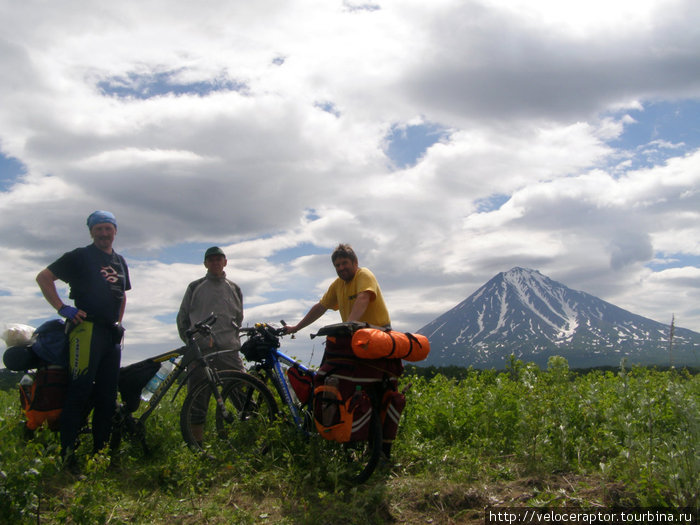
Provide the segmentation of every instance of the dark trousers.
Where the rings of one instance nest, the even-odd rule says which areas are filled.
[[[223,351],[217,354],[220,350],[216,349],[212,352],[205,352],[205,356],[214,353],[208,360],[210,366],[218,371],[225,370],[243,370],[244,368],[242,360],[238,350]],[[209,402],[210,393],[207,389],[199,395],[193,403],[192,422],[195,424],[204,424],[206,420],[207,407]],[[192,389],[200,382],[206,380],[206,374],[204,369],[195,362],[190,365],[191,369],[191,374],[188,378],[188,390]]]
[[[121,355],[121,346],[112,327],[104,324],[85,321],[75,327],[69,335],[70,346],[69,353],[69,367],[71,379],[60,421],[61,444],[63,456],[70,450],[74,450],[79,431],[85,422],[91,408],[93,408],[92,428],[93,440],[93,451],[100,451],[108,443],[116,403]]]

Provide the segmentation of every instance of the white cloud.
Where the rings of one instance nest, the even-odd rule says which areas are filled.
[[[201,263],[177,258],[212,244],[223,245],[229,257],[229,274],[244,287],[247,320],[296,320],[316,301],[334,275],[328,255],[338,241],[351,242],[380,280],[397,326],[416,329],[466,297],[496,273],[517,266],[531,266],[575,289],[581,289],[653,318],[666,315],[673,296],[678,323],[700,331],[696,280],[672,278],[681,268],[657,268],[651,262],[675,255],[699,255],[700,153],[690,139],[656,134],[625,142],[627,130],[636,129],[649,103],[700,98],[700,33],[695,29],[700,7],[693,1],[592,2],[400,0],[365,2],[296,0],[247,3],[124,2],[106,5],[75,1],[58,6],[30,0],[21,4],[0,0],[0,55],[5,73],[0,78],[0,153],[17,158],[28,170],[0,193],[0,270],[0,321],[22,322],[51,315],[34,282],[35,273],[65,250],[90,242],[84,220],[93,209],[111,209],[119,219],[117,249],[128,257],[134,282],[126,317],[130,355],[147,351],[138,345],[178,342],[170,317],[176,311],[186,283],[204,273]],[[390,131],[424,122],[446,132],[412,167],[397,171],[386,154]]]
[[[104,151],[92,157],[77,162],[74,167],[79,170],[84,171],[120,170],[132,168],[139,168],[144,165],[153,164],[166,168],[170,164],[176,166],[170,172],[175,174],[182,167],[191,170],[190,165],[198,166],[207,160],[191,152],[172,150],[143,150],[135,148],[127,148],[122,150]]]

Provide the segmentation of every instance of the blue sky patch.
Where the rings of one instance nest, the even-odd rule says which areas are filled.
[[[9,157],[3,154],[0,154],[0,192],[9,189],[16,181],[18,177],[26,172],[26,168],[23,164],[13,157]]]
[[[658,102],[646,104],[642,110],[628,110],[615,114],[615,118],[626,114],[634,118],[636,122],[627,124],[621,136],[610,143],[614,147],[621,148],[634,153],[630,169],[635,169],[655,166],[670,158],[675,157],[696,149],[700,146],[700,101],[691,100],[672,102]]]
[[[294,260],[299,257],[313,255],[324,254],[330,256],[330,250],[326,247],[319,247],[310,243],[302,243],[291,248],[279,250],[266,259],[273,264],[283,264]]]
[[[681,254],[669,254],[657,253],[654,260],[653,260],[645,265],[654,271],[659,271],[672,268],[695,267],[700,267],[700,256],[680,253]]]
[[[322,110],[335,116],[335,117],[339,117],[341,114],[337,107],[336,107],[334,103],[330,102],[315,102],[314,106]]]
[[[498,194],[494,194],[486,198],[478,199],[475,203],[477,207],[477,212],[482,213],[489,212],[497,210],[510,199],[509,195]]]
[[[155,315],[154,318],[155,319],[160,322],[170,325],[174,325],[176,320],[177,312],[169,312],[171,313]],[[183,293],[184,295],[184,291],[183,289]]]
[[[425,124],[401,126],[394,125],[386,138],[387,141],[386,154],[398,168],[402,169],[414,166],[427,150],[431,146],[449,137],[450,133],[447,129],[439,125],[431,123],[423,123]]]
[[[167,264],[179,263],[192,264],[203,264],[205,250],[213,245],[210,243],[182,243],[161,248],[155,253],[138,252],[126,250],[120,253],[127,258],[140,259],[150,259],[155,257],[160,262]],[[204,267],[202,266],[204,272]]]
[[[244,91],[248,88],[245,83],[227,80],[221,81],[217,80],[213,81],[184,83],[177,81],[176,76],[177,72],[171,71],[145,75],[133,73],[124,76],[114,77],[98,82],[97,86],[103,94],[120,98],[126,98],[131,97],[139,99],[146,99],[164,95],[192,95],[205,96],[218,91]]]
[[[316,211],[315,209],[309,208],[305,210],[305,218],[311,221],[314,221],[320,219],[321,217]]]

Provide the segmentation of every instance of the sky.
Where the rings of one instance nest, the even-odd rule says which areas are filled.
[[[133,362],[179,345],[174,319],[187,284],[204,274],[203,253],[208,246],[221,245],[228,257],[227,275],[244,291],[245,322],[297,322],[318,299],[335,276],[329,254],[340,241],[353,244],[361,263],[377,275],[396,330],[415,331],[465,299],[496,274],[517,266],[535,269],[571,288],[581,290],[645,317],[700,332],[700,25],[700,4],[695,0],[431,0],[284,0],[184,2],[180,1],[0,1],[0,325],[37,324],[56,316],[35,285],[36,274],[66,251],[91,242],[85,220],[94,209],[111,210],[119,220],[115,249],[128,260],[133,288],[128,295],[123,363]],[[311,365],[321,360],[322,342],[308,337],[320,326],[339,321],[337,312],[329,312],[282,347]]]

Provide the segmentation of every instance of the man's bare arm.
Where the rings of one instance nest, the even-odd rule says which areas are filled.
[[[55,285],[56,277],[47,267],[37,275],[36,280],[41,290],[44,297],[53,308],[58,311],[63,306],[63,302],[59,295]]]
[[[319,302],[314,305],[305,316],[299,323],[293,326],[287,326],[286,329],[287,333],[294,333],[302,329],[311,324],[321,317],[328,309]]]
[[[60,314],[71,319],[73,323],[78,324],[84,320],[87,314],[81,310],[65,306],[58,293],[55,283],[57,277],[47,267],[37,275],[36,280],[41,290],[43,295],[49,304]],[[67,314],[61,309],[72,311],[72,313]]]
[[[356,298],[349,316],[347,321],[360,321],[362,317],[366,311],[369,304],[373,298],[372,292],[368,291],[364,291],[359,294]]]

